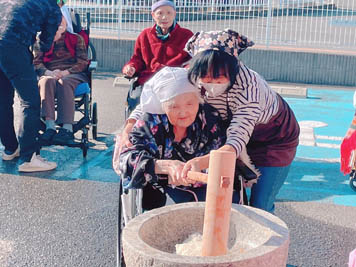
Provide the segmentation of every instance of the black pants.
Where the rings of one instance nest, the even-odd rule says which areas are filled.
[[[16,149],[18,145],[14,129],[14,121],[13,106],[14,90],[16,90],[20,100],[21,108],[20,123],[18,136],[20,147],[20,156],[22,161],[30,161],[33,153],[39,150],[37,139],[40,125],[40,100],[39,91],[37,83],[37,77],[32,63],[33,57],[28,48],[20,45],[5,45],[0,43],[0,130],[1,141],[5,148],[12,151]]]

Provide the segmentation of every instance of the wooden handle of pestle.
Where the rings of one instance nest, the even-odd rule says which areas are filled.
[[[208,179],[208,174],[202,173],[200,172],[188,171],[187,176],[189,179],[194,180],[197,182],[207,183]]]

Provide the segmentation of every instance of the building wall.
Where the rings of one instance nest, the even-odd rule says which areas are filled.
[[[310,52],[295,51],[275,50],[270,50],[259,48],[250,48],[241,54],[241,58],[247,66],[259,73],[269,81],[297,83],[345,86],[356,86],[356,55],[346,55]],[[123,66],[130,58],[133,52],[134,40],[121,40],[113,39],[91,38],[91,42],[93,43],[96,50],[98,65],[98,70],[116,71],[120,73]]]

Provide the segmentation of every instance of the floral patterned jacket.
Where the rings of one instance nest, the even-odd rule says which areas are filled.
[[[173,126],[169,123],[168,118],[165,114],[161,115],[157,115],[146,113],[136,123],[129,137],[133,146],[123,150],[120,156],[120,162],[119,166],[123,178],[123,184],[125,189],[134,188],[142,188],[147,182],[157,184],[158,178],[154,171],[155,160],[160,159],[165,159],[178,160],[185,162],[193,158],[207,154],[212,150],[217,149],[223,145],[225,141],[225,133],[221,123],[221,119],[217,110],[208,104],[201,104],[198,111],[195,121],[187,129],[187,136],[179,143],[174,141]]]

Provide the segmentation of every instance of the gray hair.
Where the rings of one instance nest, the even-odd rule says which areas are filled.
[[[163,110],[165,114],[166,112],[166,106],[167,106],[173,102],[177,96],[173,97],[173,98],[168,100],[161,103],[162,110]],[[197,98],[199,103],[199,104],[203,104],[204,102],[203,98],[201,96],[198,92],[192,92]],[[184,94],[190,93],[190,92],[188,92]]]

